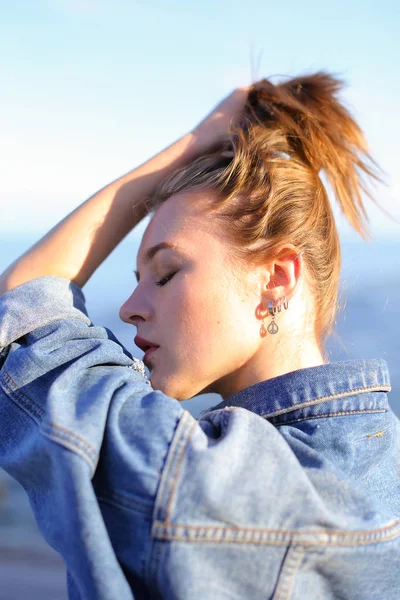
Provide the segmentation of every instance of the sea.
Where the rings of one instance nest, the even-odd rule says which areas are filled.
[[[337,317],[334,331],[327,343],[330,362],[355,359],[383,358],[388,364],[392,388],[389,394],[389,401],[393,411],[400,417],[400,238],[386,238],[382,236],[368,242],[358,239],[342,239],[342,269],[340,285],[343,308]],[[45,543],[36,526],[25,491],[4,472],[0,470],[0,600],[21,600],[29,596],[31,600],[50,598],[54,600],[66,600],[65,568],[58,554]],[[121,321],[119,317],[119,308],[132,292],[136,284],[133,271],[136,267],[136,257],[140,239],[134,231],[124,239],[94,273],[83,289],[88,313],[93,323],[109,328],[122,344],[135,356],[142,359],[143,353],[134,344],[135,328]],[[39,237],[30,234],[15,236],[4,234],[0,236],[0,273],[38,241]],[[215,394],[207,394],[186,401],[183,406],[195,417],[203,410],[218,403],[221,398]]]

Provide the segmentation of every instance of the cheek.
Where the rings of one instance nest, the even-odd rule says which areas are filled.
[[[157,311],[162,323],[166,325],[167,341],[171,343],[171,352],[180,360],[203,359],[206,354],[217,357],[222,353],[230,354],[230,351],[253,344],[258,321],[254,315],[254,309],[250,299],[242,296],[227,278],[224,271],[213,271],[208,267],[206,270],[193,271],[175,280],[171,279],[171,286],[165,295],[161,293]]]
[[[166,289],[166,293],[160,295],[156,312],[158,321],[162,330],[166,331],[168,338],[172,337],[179,346],[180,340],[185,344],[185,337],[190,334],[195,325],[196,321],[195,317],[198,313],[200,304],[193,285],[189,284],[190,278],[186,275],[175,281],[172,278],[170,289]]]
[[[194,282],[181,290],[175,306],[179,308],[176,315],[179,321],[177,329],[182,335],[182,344],[186,345],[181,349],[183,353],[189,349],[192,356],[203,356],[207,353],[218,356],[222,352],[229,354],[230,346],[249,342],[243,338],[243,330],[249,334],[245,338],[253,335],[251,324],[253,320],[250,304],[239,297],[235,291],[221,280],[208,278],[207,284]]]
[[[223,325],[226,308],[218,288],[213,284],[209,276],[205,282],[203,277],[194,277],[192,273],[184,276],[172,286],[167,298],[160,298],[160,317],[167,326],[168,337],[173,339],[174,345],[173,353],[181,359],[194,357],[202,353],[210,347],[212,337],[220,330]]]

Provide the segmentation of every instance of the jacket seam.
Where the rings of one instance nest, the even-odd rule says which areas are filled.
[[[45,411],[38,405],[27,395],[22,392],[21,391],[11,377],[4,366],[0,373],[0,384],[2,382],[4,391],[13,402],[15,398],[20,401],[22,405],[20,408],[26,411],[29,415],[36,423],[38,419],[40,421],[45,415]],[[34,406],[35,410],[31,410]]]
[[[161,519],[157,518],[158,513],[167,523],[169,518],[168,514],[170,502],[170,499],[174,492],[174,488],[173,484],[177,476],[176,462],[181,460],[181,454],[180,450],[183,443],[186,447],[187,442],[186,437],[191,430],[186,427],[186,423],[188,422],[190,415],[188,411],[184,411],[178,421],[172,438],[168,450],[156,494],[154,505],[153,522]]]
[[[324,530],[304,531],[257,528],[229,527],[206,525],[193,525],[178,522],[174,523],[170,522],[171,509],[178,483],[178,477],[187,446],[193,431],[198,424],[196,419],[188,429],[184,426],[189,417],[184,413],[180,422],[183,428],[182,437],[186,436],[179,450],[178,458],[173,462],[170,478],[171,485],[166,487],[163,492],[163,497],[160,501],[163,507],[165,497],[169,491],[169,496],[165,510],[165,517],[163,521],[155,518],[152,525],[152,537],[156,539],[194,542],[249,543],[254,543],[270,545],[285,545],[297,543],[304,546],[338,546],[367,545],[392,539],[400,536],[400,519],[377,529],[358,532],[328,531]]]
[[[197,425],[197,421],[194,421],[188,431],[186,429],[186,439],[180,450],[177,462],[173,470],[173,479],[167,504],[166,506],[164,523],[167,525],[169,520],[169,514],[170,516],[172,502],[175,495],[175,492],[178,481],[178,474],[180,471],[181,465],[183,461],[186,448],[191,437],[193,431]],[[184,412],[183,419],[186,414]]]
[[[157,514],[164,518],[164,523],[168,523],[171,507],[174,497],[179,472],[185,449],[190,438],[194,427],[198,424],[196,420],[189,428],[187,425],[193,418],[187,410],[183,412],[177,423],[166,458],[166,462],[162,471],[160,482],[156,494],[151,524],[151,537],[147,565],[145,570],[147,583],[150,587],[155,586],[160,594],[161,592],[159,585],[159,568],[161,561],[162,548],[165,547],[153,533],[155,523],[160,523],[161,521],[157,519]]]
[[[262,414],[261,416],[265,418],[268,417],[268,418],[295,411],[299,409],[317,404],[322,403],[328,400],[338,399],[354,395],[358,395],[366,392],[379,391],[390,392],[392,388],[390,385],[375,385],[373,386],[368,386],[347,391],[323,396],[299,403],[289,407],[275,411]]]
[[[283,546],[292,545],[298,545],[310,547],[333,546],[345,547],[354,546],[360,546],[381,543],[400,537],[400,518],[389,525],[377,529],[360,532],[324,531],[325,530],[307,531],[286,530],[257,528],[238,528],[218,526],[196,525],[155,521],[153,525],[153,537],[159,539],[192,542],[246,543],[250,544]]]
[[[77,453],[81,450],[85,455],[85,456],[90,462],[90,466],[94,469],[96,465],[97,452],[86,440],[75,433],[55,423],[46,421],[41,423],[40,429],[43,435],[64,446],[63,442],[72,442],[77,445],[67,448]]]
[[[2,382],[5,388],[4,390],[8,398],[22,410],[28,414],[39,426],[39,430],[43,436],[82,457],[86,460],[93,471],[95,470],[97,455],[96,451],[87,441],[68,429],[54,423],[45,421],[46,413],[43,408],[36,404],[28,395],[21,391],[4,368],[0,373],[0,383]],[[16,387],[12,389],[9,383]],[[33,406],[35,410],[32,410]]]
[[[279,421],[273,424],[276,426],[280,426],[287,425],[301,421],[309,420],[313,419],[331,417],[349,415],[355,414],[372,413],[386,413],[388,409],[364,409],[366,410],[361,410],[343,411],[331,413],[317,414],[303,417],[286,421]],[[268,420],[269,417],[265,416],[264,418]]]
[[[304,556],[304,548],[301,546],[295,545],[297,546],[290,546],[286,555],[281,572],[278,579],[276,590],[273,596],[272,600],[288,600],[290,596],[293,586],[295,576],[298,571],[299,567]]]

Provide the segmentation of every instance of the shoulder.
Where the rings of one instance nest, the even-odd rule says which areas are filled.
[[[160,522],[193,523],[212,525],[229,523],[234,527],[257,528],[264,531],[299,532],[317,528],[324,537],[330,531],[360,531],[379,527],[393,518],[382,505],[370,496],[317,448],[308,445],[306,440],[292,444],[289,435],[284,435],[272,424],[255,413],[239,407],[229,407],[211,412],[197,422],[186,410],[179,421],[161,480],[162,493],[158,497],[157,513]]]

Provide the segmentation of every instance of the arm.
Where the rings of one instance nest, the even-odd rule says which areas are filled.
[[[148,381],[140,372],[142,363],[131,358],[108,330],[93,325],[88,317],[82,290],[69,280],[57,277],[45,277],[32,280],[2,295],[0,301],[0,465],[24,487],[43,538],[64,558],[68,577],[68,598],[76,600],[94,598],[101,600],[132,600],[136,598],[115,553],[96,494],[95,483],[99,481],[101,448],[114,430],[113,415],[131,401],[142,407],[142,400],[159,414],[163,405],[158,393],[153,393]],[[142,479],[140,466],[136,462],[139,478],[132,482],[135,493],[151,493],[159,466],[167,449],[161,439],[161,445],[151,469],[147,469],[148,481]],[[182,409],[176,400],[169,399],[169,410],[161,419],[160,429],[171,437]],[[139,513],[135,512],[129,522],[145,530],[150,521],[148,502],[142,509],[138,499]],[[131,413],[131,432],[139,438],[144,431],[143,420],[139,423]],[[124,472],[122,461],[115,471],[119,478],[116,491],[120,489]],[[127,448],[118,442],[111,452],[125,456]],[[146,466],[146,457],[140,454],[140,464]],[[136,506],[134,494],[131,505]],[[134,563],[140,564],[141,556]],[[138,439],[138,447],[144,442]]]
[[[172,172],[188,163],[218,144],[228,131],[233,118],[241,112],[248,93],[248,88],[238,88],[227,97],[192,131],[137,168],[133,170],[106,186],[83,203],[53,228],[40,240],[6,269],[0,277],[0,295],[30,280],[44,276],[60,276],[72,281],[82,288],[94,272],[113,250],[124,238],[147,214],[145,199],[152,194],[159,183]]]
[[[0,294],[10,290],[32,279],[47,275],[60,276],[71,280],[82,288],[98,267],[121,241],[146,215],[143,199],[150,195],[160,181],[173,170],[196,156],[194,138],[188,134],[145,163],[106,186],[83,203],[55,226],[38,242],[9,266],[0,278]]]

